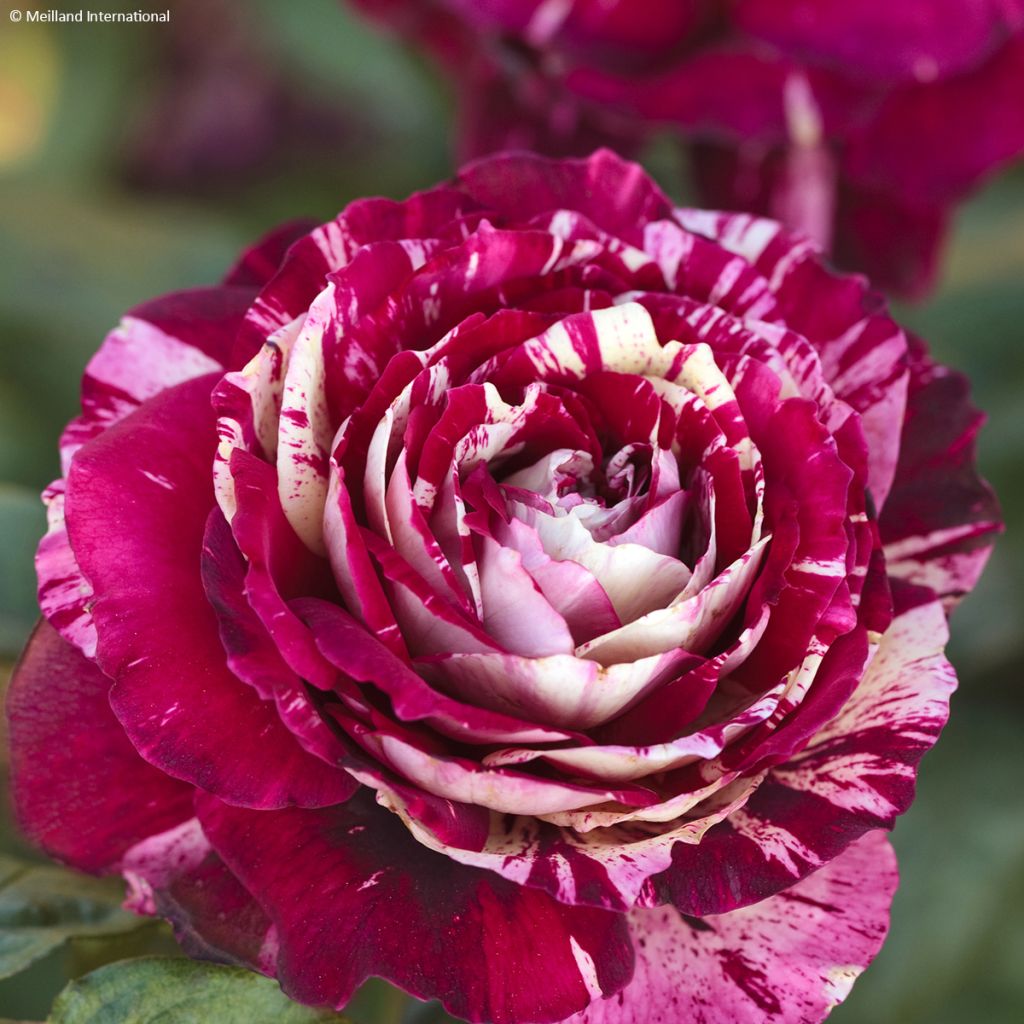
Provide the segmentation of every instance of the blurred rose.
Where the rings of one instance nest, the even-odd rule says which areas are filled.
[[[158,26],[152,36],[153,54],[141,69],[139,95],[128,118],[120,151],[124,173],[130,184],[150,189],[189,193],[235,190],[254,178],[328,158],[351,159],[372,135],[354,107],[329,103],[310,95],[291,78],[261,34],[259,20],[251,17],[251,8],[238,0],[177,0],[171,24]]]
[[[131,311],[94,357],[83,381],[83,412],[63,435],[65,476],[47,491],[51,526],[37,557],[44,615],[13,681],[10,704],[16,806],[25,831],[51,853],[86,870],[124,873],[135,909],[170,917],[189,952],[264,970],[301,1002],[342,1006],[362,979],[377,974],[474,1022],[665,1020],[819,1021],[881,945],[896,869],[882,833],[911,802],[916,763],[941,730],[955,677],[943,654],[946,608],[974,584],[999,523],[991,494],[973,471],[974,414],[962,378],[933,363],[858,279],[831,276],[812,247],[764,219],[673,208],[639,168],[605,152],[575,163],[505,155],[468,166],[453,183],[398,202],[364,199],[315,231],[285,226],[247,254],[221,286],[168,296]]]
[[[518,144],[559,155],[588,152],[596,138],[631,153],[644,133],[668,126],[688,147],[701,200],[712,206],[765,212],[831,250],[843,265],[868,272],[877,284],[919,295],[932,285],[950,212],[969,191],[1024,149],[1024,9],[1020,0],[858,0],[675,0],[490,0],[484,3],[455,0],[353,2],[424,47],[455,77],[462,112],[461,153],[471,156]]]

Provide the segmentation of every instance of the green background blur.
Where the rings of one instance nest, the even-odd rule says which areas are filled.
[[[126,308],[158,293],[215,281],[247,242],[283,219],[306,215],[325,220],[352,198],[369,194],[404,195],[449,175],[450,97],[415,56],[363,26],[334,0],[159,0],[144,9],[173,11],[171,25],[45,25],[10,22],[11,2],[0,2],[0,666],[4,677],[35,617],[32,554],[45,522],[36,494],[57,473],[56,444],[61,427],[76,412],[78,381],[86,361]],[[962,679],[948,730],[924,765],[918,800],[893,834],[903,871],[888,945],[832,1019],[840,1024],[1017,1024],[1024,1019],[1024,597],[1020,583],[1024,568],[1024,361],[1024,168],[1007,172],[960,210],[937,293],[923,305],[899,308],[899,316],[928,339],[937,357],[970,373],[978,403],[991,417],[981,439],[980,465],[1001,496],[1008,526],[979,589],[955,615],[951,655]],[[65,978],[125,950],[77,947],[0,986],[0,1017],[42,1018]],[[685,175],[665,145],[651,151],[649,164],[674,199],[686,200]],[[353,1011],[368,1024],[399,1018],[379,988]],[[8,824],[0,819],[0,851],[28,854]],[[158,949],[171,941],[156,928],[139,940]],[[92,10],[135,9],[109,0]]]

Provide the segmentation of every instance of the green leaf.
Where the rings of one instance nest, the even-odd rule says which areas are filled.
[[[149,919],[139,917],[122,909],[123,885],[120,881],[96,879],[51,866],[34,866],[6,856],[0,856],[0,978],[8,977],[23,970],[71,940],[118,936],[153,925]]]
[[[243,969],[173,958],[148,957],[118,962],[99,969],[72,983],[58,996],[47,1024],[210,1024],[305,1024],[330,1021],[342,1024],[344,1018],[330,1012],[316,1010],[291,1002],[274,981]]]

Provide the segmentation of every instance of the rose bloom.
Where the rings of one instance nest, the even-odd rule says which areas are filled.
[[[609,0],[353,0],[354,5],[424,47],[455,80],[460,108],[459,147],[463,156],[524,145],[555,155],[586,153],[600,140],[630,154],[651,130],[669,128],[686,148],[699,194],[705,204],[767,213],[831,249],[842,264],[867,271],[877,283],[908,294],[922,294],[932,285],[951,210],[969,191],[1024,148],[1024,2],[1019,0]]]
[[[883,832],[911,802],[917,762],[941,730],[956,677],[943,655],[947,609],[974,584],[999,523],[993,497],[972,468],[978,416],[967,403],[965,382],[904,333],[861,279],[830,274],[812,245],[757,217],[674,208],[638,166],[602,151],[583,162],[504,154],[469,166],[451,183],[401,201],[362,199],[320,228],[285,226],[246,253],[220,286],[172,294],[133,309],[107,338],[84,375],[82,413],[63,434],[64,476],[46,491],[51,525],[37,556],[43,615],[13,680],[9,703],[16,810],[26,833],[53,855],[86,871],[123,873],[132,909],[170,918],[187,952],[275,975],[295,1000],[342,1007],[363,978],[376,974],[473,1022],[820,1021],[882,944],[897,868]]]

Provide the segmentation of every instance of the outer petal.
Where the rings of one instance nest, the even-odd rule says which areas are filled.
[[[50,625],[42,621],[33,634],[12,679],[7,702],[10,725],[11,762],[15,811],[22,830],[52,855],[83,870],[98,872],[116,870],[129,846],[179,823],[191,815],[192,788],[145,764],[134,749],[107,703],[111,680],[76,649],[61,639]]]
[[[933,601],[899,615],[888,630],[861,683],[842,711],[787,763],[774,769],[744,808],[708,832],[698,846],[675,847],[672,867],[653,881],[655,890],[686,914],[724,913],[763,899],[789,887],[839,855],[855,839],[873,829],[890,828],[913,800],[917,763],[934,743],[948,715],[948,701],[957,679],[942,652],[949,635],[940,603]]]
[[[897,5],[881,0],[859,0],[855,3],[831,0],[740,0],[732,6],[737,27],[802,59],[832,66],[849,74],[878,81],[931,80],[975,65],[1004,37],[1013,15],[1001,0],[979,0],[967,4],[960,0],[903,0]]]
[[[204,835],[197,819],[193,816],[178,826],[136,844],[125,854],[122,870],[129,885],[128,908],[143,914],[157,914],[171,921],[178,941],[189,955],[196,958],[234,964],[271,974],[277,950],[276,937],[272,924],[254,898],[227,868]]]
[[[321,811],[246,812],[204,797],[200,802],[201,820],[216,849],[247,888],[256,893],[276,926],[281,941],[276,973],[287,993],[302,1002],[341,1007],[364,977],[379,974],[421,998],[438,998],[459,1018],[505,1024],[560,1021],[589,1004],[592,997],[617,993],[633,973],[633,954],[622,915],[561,905],[537,890],[520,887],[489,872],[467,868],[417,845],[397,819],[362,796],[339,808]]]
[[[534,216],[562,209],[576,210],[600,228],[633,245],[642,243],[642,224],[670,216],[670,203],[638,165],[623,160],[609,150],[600,150],[586,160],[555,161],[524,153],[502,155],[468,164],[459,174],[457,185],[476,201],[493,210],[503,220],[522,223]]]
[[[82,384],[82,413],[69,424],[61,437],[61,460],[65,474],[77,449],[128,415],[155,394],[186,380],[219,370],[226,361],[235,332],[254,293],[249,288],[234,286],[196,289],[171,294],[146,302],[130,311],[107,337],[87,365]],[[92,590],[82,574],[69,544],[64,522],[64,480],[55,481],[44,494],[50,528],[41,542],[36,559],[40,605],[46,617],[64,637],[91,658],[96,652],[95,628],[90,611]]]
[[[44,617],[63,637],[90,658],[96,655],[96,632],[91,613],[92,588],[83,577],[68,540],[64,512],[66,481],[61,479],[51,484],[42,494],[47,511],[48,529],[37,550],[35,564],[38,581],[38,601]]]
[[[908,202],[946,202],[959,197],[989,173],[1024,150],[1024,105],[1019,101],[1024,87],[1024,32],[1008,42],[983,66],[964,75],[937,82],[907,86],[889,93],[877,113],[850,140],[844,163],[844,172],[857,184],[875,187]]]
[[[816,1024],[847,996],[854,981],[878,952],[888,929],[890,904],[898,879],[895,857],[885,837],[875,832],[857,842],[838,859],[795,886],[752,907],[711,918],[687,918],[670,907],[633,911],[629,916],[630,930],[638,956],[633,980],[619,996],[599,1001],[565,1024],[793,1024]]]
[[[883,190],[866,188],[848,183],[841,189],[835,225],[834,257],[842,267],[862,269],[877,287],[891,290],[903,296],[914,298],[925,296],[935,281],[951,212],[945,203],[937,204],[903,200]]]
[[[930,362],[921,344],[915,341],[912,350],[911,379],[906,420],[903,427],[896,483],[881,513],[880,526],[890,575],[931,591],[950,607],[973,588],[989,556],[995,533],[1002,529],[998,504],[988,484],[978,475],[975,464],[976,436],[984,418],[968,401],[968,382],[961,374]]]
[[[206,520],[213,503],[211,464],[216,437],[210,400],[211,375],[166,390],[78,453],[70,473],[67,504],[68,531],[83,572],[95,590],[93,614],[99,634],[98,661],[115,682],[110,703],[142,757],[168,773],[242,804],[270,807],[319,799],[319,772],[326,767],[303,749],[281,722],[276,710],[228,671],[214,612],[206,600],[199,568]]]
[[[126,416],[145,401],[168,387],[226,366],[233,338],[255,293],[248,287],[209,287],[173,293],[149,301],[127,312],[118,326],[107,335],[98,352],[89,360],[82,382],[82,414],[70,422],[61,439],[61,455],[65,474],[73,454],[80,446]]]
[[[769,281],[778,303],[773,318],[804,335],[820,355],[825,376],[836,395],[858,411],[870,452],[868,484],[877,503],[882,505],[891,485],[899,450],[898,424],[903,422],[907,383],[907,341],[903,330],[886,314],[882,297],[868,289],[862,277],[833,275],[823,264],[816,246],[806,239],[788,234],[777,222],[749,215],[684,209],[676,211],[678,221],[689,230],[705,235],[751,263]]]
[[[227,285],[262,287],[275,275],[291,245],[316,227],[316,222],[312,220],[293,220],[273,228],[256,243],[244,251],[224,279]]]

